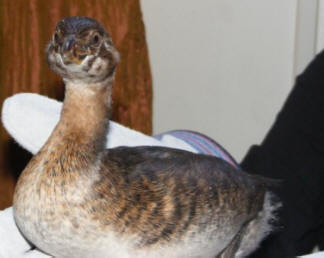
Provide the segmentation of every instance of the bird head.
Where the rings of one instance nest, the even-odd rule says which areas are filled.
[[[51,40],[50,41],[47,48],[47,59],[51,69],[61,76],[65,81],[98,82],[102,81],[113,75],[117,64],[119,60],[119,55],[113,44],[111,37],[107,31],[96,20],[85,17],[68,17],[58,22]]]

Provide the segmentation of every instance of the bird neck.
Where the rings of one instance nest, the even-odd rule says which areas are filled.
[[[105,149],[106,141],[106,135],[108,130],[110,113],[111,111],[111,98],[113,79],[109,78],[102,82],[98,83],[66,82],[66,88],[64,101],[60,120],[52,135],[54,141],[67,144],[72,144],[76,147],[79,146],[82,150],[82,145],[89,152],[93,152],[90,154],[97,154]]]

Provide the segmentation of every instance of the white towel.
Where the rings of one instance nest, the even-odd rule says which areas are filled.
[[[27,93],[20,93],[6,99],[4,102],[2,109],[2,123],[12,137],[24,148],[34,154],[41,148],[50,135],[59,120],[62,103],[52,99],[37,94]],[[138,146],[143,145],[160,146],[164,146],[182,149],[194,152],[196,152],[196,150],[183,141],[169,135],[160,141],[154,138],[128,128],[112,121],[110,124],[109,132],[107,138],[107,148],[110,148],[120,146]]]

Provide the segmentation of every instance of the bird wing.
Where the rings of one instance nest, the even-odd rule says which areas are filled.
[[[171,239],[181,239],[197,233],[207,239],[211,236],[221,240],[225,247],[244,225],[255,218],[263,207],[268,180],[252,176],[240,170],[234,168],[226,162],[213,156],[195,154],[185,151],[162,147],[142,147],[120,147],[107,150],[103,163],[102,178],[99,182],[104,181],[107,177],[105,173],[112,175],[118,174],[115,183],[119,188],[114,191],[120,197],[108,205],[115,211],[114,223],[119,231],[126,232],[131,228],[137,232],[137,236],[142,245],[150,245],[161,241],[166,243]],[[112,186],[108,182],[100,184],[107,189]]]
[[[107,150],[108,163],[114,162],[120,168],[119,172],[122,172],[129,182],[140,184],[144,179],[160,187],[168,187],[179,188],[186,192],[193,192],[201,194],[207,194],[217,202],[229,200],[233,201],[233,205],[239,205],[242,210],[252,214],[257,213],[262,207],[264,195],[268,187],[273,184],[272,180],[248,174],[241,170],[234,168],[225,161],[213,156],[192,153],[187,151],[164,147],[148,146],[141,146],[137,147],[120,147]]]

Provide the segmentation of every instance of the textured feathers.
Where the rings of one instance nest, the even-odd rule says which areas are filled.
[[[209,258],[220,257],[243,257],[252,252],[271,229],[270,225],[276,205],[272,204],[268,189],[274,183],[267,179],[249,175],[232,167],[224,161],[215,157],[196,154],[174,149],[158,147],[122,147],[106,150],[105,146],[111,108],[111,96],[114,73],[118,60],[118,53],[113,47],[111,38],[95,20],[82,17],[71,17],[59,22],[47,50],[49,65],[66,81],[66,93],[60,120],[47,142],[23,171],[18,181],[14,197],[14,214],[18,226],[27,239],[40,249],[54,256],[67,257],[129,258],[162,257],[172,258],[193,257]]]

